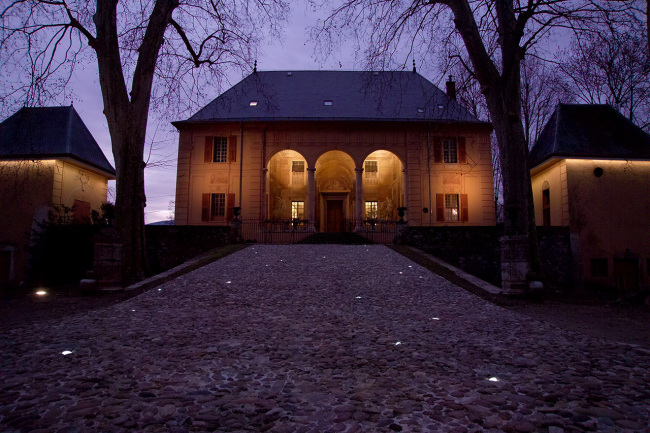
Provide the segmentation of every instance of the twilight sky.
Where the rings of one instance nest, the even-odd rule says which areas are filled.
[[[294,4],[299,2],[294,2],[292,15],[286,24],[283,41],[273,41],[267,46],[260,47],[263,52],[258,61],[258,70],[300,70],[331,69],[354,70],[360,68],[355,62],[351,47],[341,46],[339,57],[321,63],[314,60],[313,45],[309,40],[307,27],[316,23],[317,16],[307,7]],[[152,140],[156,143],[153,159],[163,159],[169,163],[160,166],[148,167],[145,171],[145,188],[147,199],[147,205],[145,209],[145,222],[150,223],[167,219],[174,216],[168,203],[175,198],[176,170],[176,159],[178,143],[178,134],[171,124],[155,130],[151,125],[148,129],[144,160],[147,161],[147,151]],[[84,69],[78,68],[75,74],[75,79],[71,84],[77,97],[74,102],[74,106],[111,163],[114,164],[107,124],[102,112],[103,104],[96,71],[91,65]],[[241,72],[228,77],[231,86],[243,79]],[[114,201],[114,181],[109,183],[109,200]],[[439,86],[434,76],[426,71],[419,71],[427,78]],[[216,97],[226,89],[219,89],[215,87],[211,93],[210,100]],[[404,59],[404,63],[410,65],[410,59]]]

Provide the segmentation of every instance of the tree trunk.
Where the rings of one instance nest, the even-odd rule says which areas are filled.
[[[170,22],[173,10],[178,6],[178,0],[156,0],[141,44],[138,48],[138,58],[132,79],[131,92],[127,91],[120,57],[118,31],[116,17],[118,0],[97,0],[97,9],[93,18],[97,31],[97,37],[90,44],[97,54],[98,70],[104,105],[104,112],[109,128],[116,167],[117,181],[115,210],[116,214],[115,222],[118,235],[122,244],[122,282],[126,285],[144,279],[146,266],[145,251],[144,208],[146,201],[144,185],[144,169],[143,154],[150,99],[155,67],[165,30]]]
[[[145,277],[146,263],[144,221],[144,209],[146,202],[144,183],[144,164],[142,160],[144,139],[134,126],[142,122],[132,117],[121,124],[110,126],[116,166],[116,170],[119,174],[116,185],[116,227],[122,246],[122,280],[125,285],[141,280]],[[145,118],[146,124],[146,113],[138,115]]]

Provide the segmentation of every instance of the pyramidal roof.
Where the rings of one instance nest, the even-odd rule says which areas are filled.
[[[454,99],[448,96],[417,72],[303,71],[269,71],[265,72],[254,72],[215,99],[187,120],[173,123],[176,127],[191,123],[235,121],[307,121],[311,120],[350,121],[407,121],[480,123],[490,125],[473,116]]]
[[[535,167],[553,157],[564,157],[604,159],[650,159],[650,136],[637,126],[609,105],[585,104],[559,104],[552,115],[529,154],[529,167]]]
[[[0,159],[38,159],[68,157],[89,165],[110,175],[115,176],[115,170],[111,165],[78,114],[72,106],[64,107],[24,107],[0,124]]]

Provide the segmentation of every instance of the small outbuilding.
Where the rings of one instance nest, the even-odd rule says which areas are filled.
[[[583,285],[616,288],[621,291],[632,291],[649,284],[650,250],[650,136],[609,105],[581,105],[559,104],[529,154],[536,222],[540,226],[569,226],[576,279],[579,286]]]
[[[100,211],[101,206],[107,199],[107,181],[115,179],[116,173],[78,114],[72,106],[62,107],[24,107],[0,124],[0,283],[23,280],[29,255],[27,249],[34,229],[45,220],[53,206],[73,208],[73,221],[84,222],[90,219],[92,211]]]

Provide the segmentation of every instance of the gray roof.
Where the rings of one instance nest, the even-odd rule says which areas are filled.
[[[529,166],[534,167],[553,157],[567,157],[603,159],[650,159],[650,136],[637,126],[609,105],[593,105],[559,104],[552,115],[529,154]]]
[[[215,99],[188,119],[180,122],[174,122],[175,127],[190,123],[234,121],[319,120],[390,121],[422,121],[483,123],[473,116],[454,99],[450,98],[430,82],[416,72],[305,71],[269,71],[265,72],[254,72]],[[253,101],[257,102],[257,106],[250,106]]]
[[[115,175],[115,170],[111,165],[78,114],[72,106],[64,107],[24,107],[0,124],[0,159],[37,159],[69,157],[94,167],[111,175]]]

